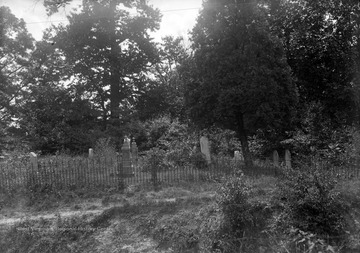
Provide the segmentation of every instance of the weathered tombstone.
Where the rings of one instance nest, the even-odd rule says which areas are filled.
[[[286,168],[291,169],[291,154],[289,150],[285,150],[285,164]]]
[[[240,152],[241,151],[236,150],[235,152],[234,150],[234,158],[235,162],[243,161],[243,158]]]
[[[122,170],[121,174],[125,177],[132,176],[133,174],[131,163],[131,154],[130,143],[130,139],[126,137],[124,140],[124,141],[123,145],[121,149],[122,157]]]
[[[274,149],[273,154],[273,164],[275,167],[279,167],[279,155],[276,149],[275,151]]]
[[[132,163],[134,168],[137,168],[138,162],[138,150],[137,145],[134,138],[133,139],[131,145],[132,161]]]
[[[30,157],[31,169],[32,169],[37,171],[38,167],[38,162],[37,155],[33,152],[30,153]]]
[[[91,160],[94,156],[94,153],[92,148],[89,148],[89,154],[88,156]]]
[[[207,163],[209,164],[211,163],[211,159],[210,150],[209,141],[207,137],[203,136],[200,139],[200,145],[201,151],[205,156]]]

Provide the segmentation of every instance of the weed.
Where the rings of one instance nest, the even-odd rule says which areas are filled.
[[[280,211],[274,217],[274,221],[271,225],[273,229],[280,231],[288,231],[294,228],[304,232],[318,235],[334,237],[340,239],[335,241],[343,240],[346,233],[345,213],[347,212],[346,208],[338,193],[335,189],[336,182],[329,174],[322,170],[286,170],[284,174],[284,178],[279,182],[278,189],[275,194],[274,200],[275,204],[279,206]]]

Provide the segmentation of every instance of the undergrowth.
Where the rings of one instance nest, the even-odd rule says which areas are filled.
[[[17,225],[2,236],[0,252],[15,252],[15,247],[22,252],[60,252],[60,246],[66,245],[65,252],[87,252],[95,237],[104,229],[111,232],[111,236],[122,238],[131,231],[156,241],[159,251],[186,252],[285,252],[302,252],[306,253],[325,252],[344,252],[348,249],[357,250],[360,246],[356,241],[360,234],[359,226],[352,225],[357,217],[349,215],[349,207],[358,208],[358,183],[353,183],[352,189],[348,189],[349,183],[341,184],[322,171],[304,171],[286,170],[281,179],[267,176],[252,179],[240,173],[222,178],[221,183],[188,184],[169,186],[158,191],[151,191],[151,189],[129,189],[124,192],[124,197],[131,197],[134,201],[127,201],[123,206],[111,207],[91,220],[77,217],[72,220],[61,219],[51,225],[32,221],[26,221]],[[19,227],[48,227],[53,226],[53,232],[43,236],[36,229],[19,231]],[[60,227],[74,227],[79,229],[71,231],[56,229]],[[123,222],[131,223],[131,228],[122,226]],[[216,194],[200,194],[205,191]],[[16,239],[19,246],[14,245]]]

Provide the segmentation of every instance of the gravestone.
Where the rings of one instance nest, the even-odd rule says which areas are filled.
[[[210,147],[208,138],[204,136],[203,135],[200,139],[200,147],[201,151],[205,156],[207,163],[210,164],[211,162]]]
[[[234,158],[235,162],[243,161],[244,160],[241,153],[239,153],[241,152],[237,150],[235,151],[234,152]]]
[[[89,158],[93,158],[94,157],[94,153],[92,148],[90,148],[89,151],[89,155],[88,156]]]
[[[30,152],[30,157],[31,169],[36,170],[38,169],[38,161],[37,156],[34,152]]]
[[[275,167],[279,167],[279,155],[276,149],[275,151],[274,149],[273,154],[273,164]]]
[[[126,137],[124,140],[124,142],[122,148],[121,147],[122,161],[121,176],[126,177],[132,176],[133,174],[131,160],[131,152],[130,143],[130,139]]]
[[[285,164],[286,168],[291,169],[291,154],[289,150],[285,150]]]

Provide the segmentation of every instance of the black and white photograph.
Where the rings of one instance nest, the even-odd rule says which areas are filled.
[[[0,0],[0,253],[360,253],[360,0]]]

